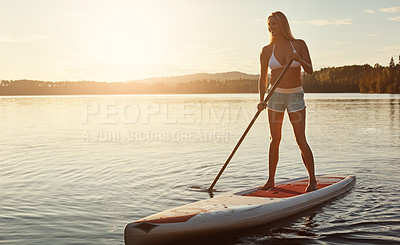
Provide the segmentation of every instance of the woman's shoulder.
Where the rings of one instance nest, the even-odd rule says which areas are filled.
[[[269,60],[272,53],[272,44],[269,44],[263,47],[260,55],[260,59],[262,63],[265,62],[267,62]]]
[[[271,52],[273,44],[271,43],[263,47],[261,53],[262,53],[266,54]]]
[[[304,46],[306,46],[306,42],[302,39],[294,39],[292,42],[293,44],[299,46],[299,47]]]

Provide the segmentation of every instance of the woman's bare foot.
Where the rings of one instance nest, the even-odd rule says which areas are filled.
[[[309,183],[306,189],[306,192],[309,192],[314,191],[318,189],[317,186],[316,182],[309,182]]]
[[[274,183],[274,182],[267,181],[266,184],[265,184],[259,188],[262,190],[267,190],[273,188],[275,186]]]

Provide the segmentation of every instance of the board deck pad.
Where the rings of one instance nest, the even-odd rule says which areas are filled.
[[[265,190],[260,189],[248,194],[244,194],[243,196],[263,197],[268,198],[287,198],[307,193],[305,192],[306,188],[308,184],[308,178],[303,180],[278,185],[271,189]],[[316,177],[317,181],[317,189],[321,189],[328,186],[338,182],[344,179],[343,177]]]

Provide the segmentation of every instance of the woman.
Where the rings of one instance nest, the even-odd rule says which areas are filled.
[[[268,117],[270,132],[269,163],[269,179],[261,189],[269,189],[274,187],[274,179],[279,156],[279,148],[284,111],[287,109],[290,121],[292,125],[297,143],[301,151],[301,155],[309,176],[309,183],[306,189],[307,192],[312,191],[317,189],[315,175],[313,154],[307,142],[305,134],[305,127],[306,111],[305,107],[301,76],[301,67],[307,74],[312,74],[313,70],[312,64],[309,52],[305,42],[299,39],[295,39],[292,35],[288,21],[285,15],[279,11],[271,14],[268,18],[268,29],[271,37],[270,44],[263,48],[260,57],[261,69],[261,73],[259,81],[259,88],[260,102],[257,107],[259,111],[268,108]],[[267,85],[267,77],[268,67],[271,69],[270,88],[276,81],[283,69],[290,59],[294,60],[293,62],[268,102],[266,106],[264,102],[263,103]]]

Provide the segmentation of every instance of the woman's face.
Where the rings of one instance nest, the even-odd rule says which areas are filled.
[[[281,34],[281,30],[279,25],[276,19],[277,18],[273,16],[268,19],[268,29],[272,36],[276,36],[280,34]]]

